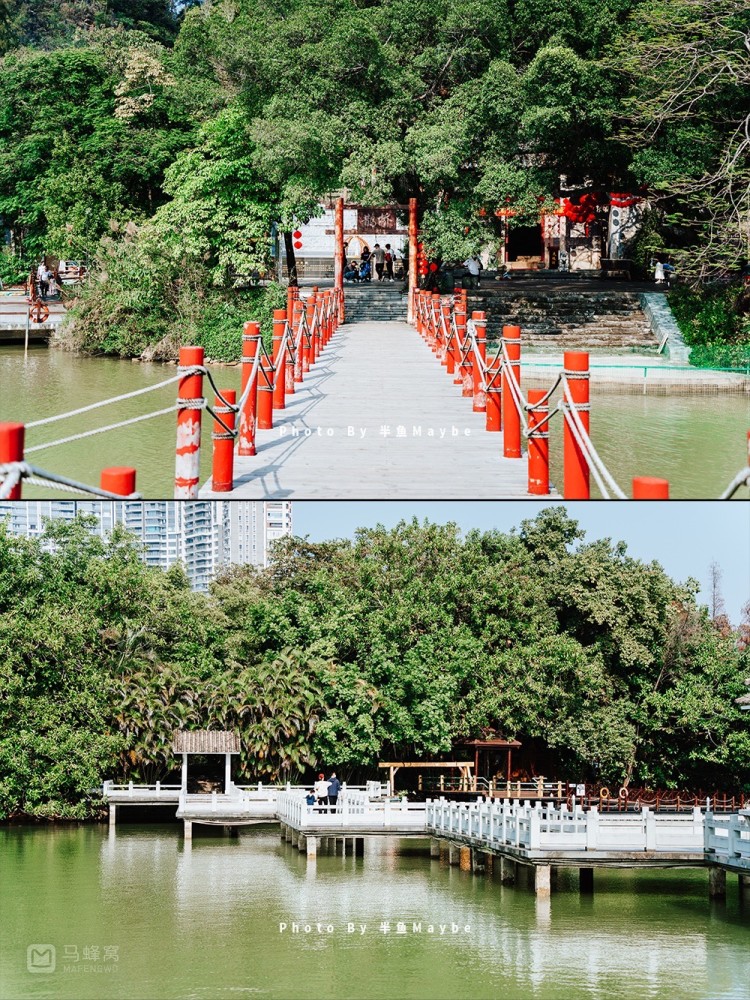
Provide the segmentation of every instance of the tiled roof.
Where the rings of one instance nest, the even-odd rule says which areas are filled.
[[[240,753],[240,740],[237,734],[226,731],[188,731],[174,730],[172,750],[177,754],[182,753],[213,754]]]

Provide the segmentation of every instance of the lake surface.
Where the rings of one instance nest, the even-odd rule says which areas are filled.
[[[564,872],[549,901],[537,902],[532,890],[450,868],[429,857],[426,841],[368,838],[363,858],[321,855],[313,863],[279,838],[277,825],[245,829],[234,839],[197,827],[192,848],[184,848],[180,826],[119,825],[111,836],[104,826],[0,828],[0,995],[4,998],[217,998],[242,996],[310,1000],[401,1000],[447,998],[566,1000],[573,998],[745,998],[750,996],[750,908],[740,909],[735,876],[727,876],[727,905],[708,903],[706,871],[596,872],[594,897],[580,897],[571,873]],[[38,963],[50,944],[56,948],[55,972],[27,972],[27,960]]]
[[[592,392],[591,436],[603,460],[625,493],[630,495],[633,475],[655,475],[669,480],[673,499],[717,498],[747,461],[747,432],[750,428],[750,397],[746,394],[673,396],[620,395]],[[5,346],[0,349],[0,421],[29,422],[160,382],[177,373],[174,366],[131,362],[108,358],[85,358],[40,346],[32,347],[25,360],[22,346]],[[176,415],[172,412],[143,422],[47,450],[27,454],[31,464],[98,486],[101,468],[114,465],[128,465],[137,468],[137,489],[147,498],[171,498],[173,489]],[[58,423],[27,430],[27,448],[175,405],[176,383],[159,390]],[[553,421],[550,448],[552,482],[562,490],[561,422],[559,416]],[[219,387],[239,390],[241,378],[240,366],[215,366],[214,373]],[[204,417],[201,462],[201,483],[211,472],[211,417]],[[60,498],[61,492],[26,484],[23,498]],[[598,495],[592,479],[592,495]],[[498,453],[503,445],[498,434]]]

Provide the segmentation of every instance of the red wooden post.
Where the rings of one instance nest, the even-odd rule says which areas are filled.
[[[214,411],[217,415],[221,415],[229,431],[226,430],[218,420],[214,421],[212,436],[213,443],[212,488],[213,492],[224,492],[233,490],[234,435],[230,432],[235,429],[235,411],[231,408],[236,402],[236,390],[222,389],[221,395],[227,403],[222,403],[221,399],[215,398]]]
[[[465,304],[460,296],[455,303],[454,310],[456,330],[455,353],[455,370],[454,384],[463,386],[464,382],[464,373],[463,356],[466,333],[467,314]]]
[[[546,403],[538,409],[529,410],[528,466],[528,492],[533,495],[549,495],[549,438],[548,423],[549,407]],[[544,390],[531,389],[528,393],[528,401],[531,405],[540,403],[546,394]]]
[[[257,387],[257,414],[258,420],[257,425],[258,429],[273,429],[273,421],[274,372],[272,359],[268,355],[262,343],[260,347],[261,357]]]
[[[285,351],[282,356],[281,349],[286,323],[286,310],[273,310],[272,358],[274,370],[273,409],[285,409],[286,369],[286,362]]]
[[[304,346],[305,340],[304,335],[300,336],[300,330],[302,326],[302,314],[305,308],[300,298],[294,299],[294,307],[292,311],[292,332],[297,352],[294,357],[294,382],[302,382],[303,378],[303,368]]]
[[[256,372],[249,392],[241,409],[238,442],[238,456],[252,456],[256,455],[255,439],[257,423],[257,395],[258,373]],[[241,395],[244,396],[251,374],[256,356],[260,348],[261,337],[259,323],[251,321],[244,324],[243,336],[242,371]]]
[[[487,375],[486,400],[486,431],[498,432],[502,429],[501,390],[501,373],[502,359],[500,353],[490,360]]]
[[[335,223],[334,227],[335,235],[334,287],[339,291],[339,321],[344,323],[344,295],[343,291],[344,253],[344,199],[341,197],[337,199],[335,211]]]
[[[473,383],[472,387],[473,397],[473,412],[486,412],[486,397],[483,385],[483,376],[482,369],[474,357],[473,372]],[[476,330],[476,339],[478,351],[483,366],[486,361],[486,317],[484,311],[473,311],[472,316]]]
[[[433,352],[440,359],[440,329],[441,297],[439,291],[433,291],[429,298],[430,334],[430,345]]]
[[[200,472],[200,455],[203,377],[202,372],[183,376],[178,384],[176,453],[174,499],[195,499],[198,495]],[[203,365],[205,350],[201,347],[190,346],[179,348],[179,365],[182,369]]]
[[[0,464],[23,462],[24,458],[24,447],[25,425],[21,423],[0,423]],[[22,495],[22,481],[21,480],[8,492],[7,499],[12,500],[20,500]]]
[[[294,394],[295,390],[294,379],[294,357],[293,353],[294,343],[294,332],[292,324],[293,311],[287,311],[287,326],[288,330],[287,345],[284,357],[283,364],[285,375],[285,395],[289,395]]]
[[[587,458],[575,439],[565,418],[563,436],[564,478],[564,499],[590,499],[590,472]],[[564,352],[564,373],[569,385],[569,391],[582,425],[588,436],[590,425],[589,400],[589,354],[585,352]]]
[[[502,338],[507,350],[508,361],[503,365],[502,378],[502,418],[504,438],[504,457],[509,458],[521,458],[521,422],[515,399],[510,386],[511,378],[516,387],[520,388],[521,327],[512,325],[503,327]]]
[[[305,347],[303,354],[303,371],[308,372],[315,360],[314,351],[314,330],[313,330],[315,311],[315,295],[313,291],[307,299],[305,304],[307,325],[309,333],[304,339]]]
[[[129,467],[111,467],[102,470],[100,476],[100,488],[110,493],[127,497],[135,493],[136,485],[136,469]]]
[[[409,199],[409,212],[408,235],[409,252],[408,271],[407,323],[415,323],[415,296],[417,289],[417,254],[418,232],[417,207],[417,198],[413,197]]]
[[[444,342],[443,356],[441,358],[441,363],[446,367],[448,374],[453,374],[455,370],[455,361],[452,348],[451,321],[451,307],[450,302],[443,300],[441,304],[442,327],[441,332]]]
[[[654,499],[658,500],[669,499],[669,482],[664,479],[654,477],[642,476],[640,477],[634,477],[632,481],[633,493],[633,499]]]

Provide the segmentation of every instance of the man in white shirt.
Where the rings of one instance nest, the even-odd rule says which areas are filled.
[[[468,288],[479,288],[479,278],[482,266],[475,254],[463,262],[463,266],[468,270]]]

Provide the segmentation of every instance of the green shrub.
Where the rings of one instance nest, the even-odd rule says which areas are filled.
[[[669,302],[686,343],[692,348],[690,358],[691,364],[701,367],[750,368],[750,318],[742,312],[739,306],[743,289],[736,285],[722,286],[706,286],[696,289],[679,286],[669,294]]]

